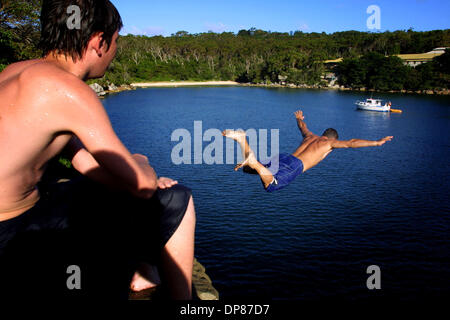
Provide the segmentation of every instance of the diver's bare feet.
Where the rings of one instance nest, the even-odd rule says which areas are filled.
[[[250,148],[247,143],[246,137],[246,133],[244,131],[228,130],[223,130],[222,135],[226,137],[234,140],[238,142],[240,145],[242,149],[243,155],[245,159],[242,163],[237,164],[234,169],[236,171],[245,166],[253,167],[251,166],[257,163],[257,161],[256,157],[254,153]]]
[[[222,135],[228,138],[230,138],[234,140],[239,141],[243,139],[245,140],[246,134],[244,131],[238,130],[224,130],[222,133]]]
[[[235,166],[234,171],[238,171],[238,170],[246,165],[245,163],[247,161],[245,161],[241,163],[240,163]]]
[[[251,149],[247,154],[247,156],[245,160],[241,163],[235,166],[234,170],[237,171],[241,168],[245,166],[247,166],[251,168],[253,168],[252,164],[253,165],[257,163],[257,161],[256,156],[255,156],[253,151]]]
[[[130,285],[130,289],[136,292],[148,289],[155,287],[159,285],[161,281],[156,267],[148,264],[141,264],[138,269],[135,273],[133,277]]]

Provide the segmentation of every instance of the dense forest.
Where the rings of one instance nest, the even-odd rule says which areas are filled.
[[[374,89],[382,91],[395,90],[407,90],[411,91],[435,89],[446,89],[450,88],[450,51],[447,49],[445,54],[434,58],[431,62],[422,64],[414,68],[404,65],[402,60],[395,56],[391,56],[387,57],[376,52],[366,53],[360,57],[344,59],[335,69],[338,77],[338,82],[342,85],[356,89],[363,88]]]
[[[180,31],[168,37],[158,36],[151,37],[128,35],[119,37],[117,56],[106,75],[99,82],[120,84],[143,81],[198,80],[234,80],[239,82],[264,83],[278,83],[280,76],[286,77],[287,83],[312,85],[324,83],[321,77],[327,71],[337,72],[339,84],[354,88],[372,88],[380,90],[420,90],[432,88],[450,88],[449,52],[437,58],[432,62],[414,68],[404,65],[400,59],[392,55],[403,53],[423,53],[438,47],[450,47],[450,29],[421,32],[412,30],[377,33],[352,31],[338,32],[332,34],[320,33],[306,33],[299,31],[284,33],[265,31],[253,28],[248,30],[242,30],[237,33],[225,32],[220,34],[211,32],[196,34]],[[39,0],[0,0],[0,70],[10,63],[20,60],[39,57]],[[333,59],[343,57],[344,61],[332,69],[323,63],[326,59]]]

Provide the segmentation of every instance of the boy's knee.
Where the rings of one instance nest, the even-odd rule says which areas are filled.
[[[171,189],[173,194],[172,197],[172,201],[176,203],[178,205],[182,205],[187,206],[189,202],[192,197],[192,193],[191,189],[183,185],[178,184],[170,188]]]
[[[188,187],[178,184],[166,189],[158,190],[160,200],[163,205],[164,206],[171,211],[178,212],[183,212],[187,209],[189,202],[192,197],[192,191]]]

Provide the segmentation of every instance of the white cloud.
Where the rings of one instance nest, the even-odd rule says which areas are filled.
[[[162,27],[154,27],[152,26],[144,28],[140,28],[135,26],[126,26],[122,29],[121,34],[125,35],[129,34],[138,35],[152,36],[159,35],[164,35],[165,31]]]
[[[310,30],[310,29],[307,23],[302,23],[298,28],[297,30],[305,32]]]
[[[222,23],[221,22],[217,23],[211,23],[207,22],[203,25],[205,25],[205,31],[212,31],[216,33],[221,33],[225,31],[228,27]]]

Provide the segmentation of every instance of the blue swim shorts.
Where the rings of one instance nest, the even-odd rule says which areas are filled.
[[[265,165],[272,173],[274,177],[273,181],[266,189],[267,192],[271,192],[279,190],[285,187],[295,179],[299,175],[303,172],[303,164],[301,160],[290,154],[286,153],[282,153],[273,157],[268,164]]]

